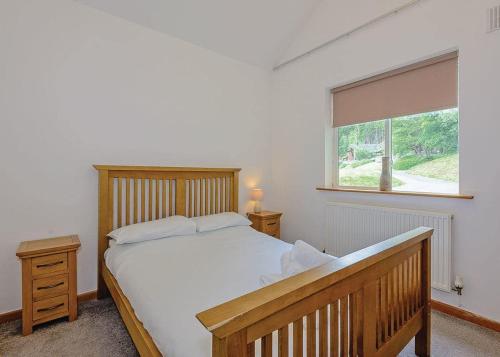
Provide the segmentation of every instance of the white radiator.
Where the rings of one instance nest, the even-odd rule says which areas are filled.
[[[342,256],[421,226],[434,228],[434,233],[431,239],[431,259],[432,287],[449,292],[451,291],[451,214],[403,209],[366,205],[359,205],[347,203],[333,202],[327,203],[326,214],[326,252],[336,256]]]

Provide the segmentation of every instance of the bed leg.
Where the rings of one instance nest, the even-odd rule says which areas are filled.
[[[98,277],[97,300],[98,299],[102,299],[106,298],[110,296],[110,293],[102,276],[100,274]]]
[[[431,293],[430,287],[431,279],[431,274],[430,265],[431,261],[430,240],[429,238],[422,242],[422,262],[421,266],[422,286],[421,285],[423,308],[423,322],[422,327],[415,337],[415,354],[420,357],[429,357],[431,354],[431,307],[430,309]]]
[[[420,357],[430,357],[431,353],[430,348],[430,326],[426,327],[423,327],[415,337],[415,354]]]

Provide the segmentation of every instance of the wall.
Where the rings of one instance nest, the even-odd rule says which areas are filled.
[[[0,2],[0,187],[0,313],[20,308],[20,264],[14,255],[19,241],[72,233],[80,234],[82,246],[78,256],[78,291],[84,292],[96,289],[97,175],[91,164],[124,164],[221,167],[243,167],[239,207],[243,212],[248,195],[247,186],[263,177],[270,179],[270,160],[267,155],[270,149],[269,116],[269,73],[168,36],[130,23],[68,0],[11,0]]]
[[[340,201],[452,212],[455,216],[453,227],[453,252],[454,272],[464,277],[465,286],[461,301],[464,309],[500,321],[500,308],[498,304],[500,260],[497,255],[500,250],[500,224],[498,204],[500,197],[500,162],[495,156],[500,128],[500,112],[498,86],[500,82],[500,32],[486,34],[486,8],[499,2],[494,0],[477,1],[423,0],[419,4],[285,67],[273,73],[272,106],[272,208],[284,211],[282,226],[283,236],[289,241],[305,239],[320,248],[324,247],[324,208],[327,201]],[[314,187],[325,183],[325,162],[332,147],[329,139],[330,103],[329,89],[341,84],[400,66],[457,47],[460,52],[460,85],[459,94],[460,116],[460,184],[462,192],[476,195],[473,200],[443,199],[436,198],[317,192]],[[354,2],[351,7],[345,0],[342,13],[329,11],[332,0],[325,0],[311,20],[315,29],[305,28],[311,39],[318,38],[311,35],[317,29],[330,28],[326,21],[334,23],[340,17],[349,17],[358,11]],[[460,304],[456,295],[433,290],[433,298],[454,305]],[[304,47],[304,36],[299,36],[300,46]]]

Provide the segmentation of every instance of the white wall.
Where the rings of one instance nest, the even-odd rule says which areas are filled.
[[[82,246],[78,256],[78,292],[90,291],[96,289],[97,175],[91,164],[141,164],[218,167],[243,167],[239,207],[243,212],[248,194],[245,186],[264,177],[270,180],[269,79],[269,73],[168,36],[130,23],[68,0],[9,0],[0,2],[0,284],[0,313],[21,308],[20,265],[14,254],[19,241],[72,233],[80,234]]]
[[[473,1],[425,0],[417,5],[317,52],[274,73],[272,99],[272,208],[284,211],[282,226],[283,237],[290,241],[306,239],[321,249],[324,245],[324,208],[327,201],[343,201],[384,205],[404,208],[429,209],[454,213],[453,260],[455,273],[464,276],[465,288],[462,300],[463,308],[499,321],[500,271],[500,221],[499,217],[500,185],[500,160],[496,159],[500,120],[499,89],[500,77],[500,32],[486,34],[486,7],[498,4],[496,0]],[[474,200],[442,199],[434,198],[317,192],[314,187],[324,184],[325,172],[325,151],[332,149],[325,142],[330,112],[329,89],[337,85],[411,62],[453,48],[460,49],[460,184],[462,192],[476,195]],[[313,17],[316,29],[331,28],[324,21],[336,22],[339,17],[349,17],[357,11],[356,4],[345,1],[343,13],[329,11],[334,0],[326,0]],[[433,291],[433,298],[455,305],[459,303],[456,295]],[[304,48],[303,36],[298,36],[299,47]],[[305,33],[314,33],[314,29],[306,29]]]

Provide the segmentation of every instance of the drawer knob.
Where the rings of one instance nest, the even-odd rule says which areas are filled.
[[[61,260],[61,261],[54,262],[52,263],[40,264],[35,267],[39,268],[42,268],[49,267],[57,265],[64,263],[65,262]]]
[[[276,222],[272,222],[274,223],[267,223],[268,226],[276,225]]]
[[[45,308],[37,309],[37,312],[43,312],[50,311],[56,309],[65,305],[64,303],[60,303],[60,304],[50,307]]]
[[[59,283],[51,285],[39,287],[38,286],[37,290],[42,290],[55,288],[59,286],[64,285],[64,282],[59,282]]]

